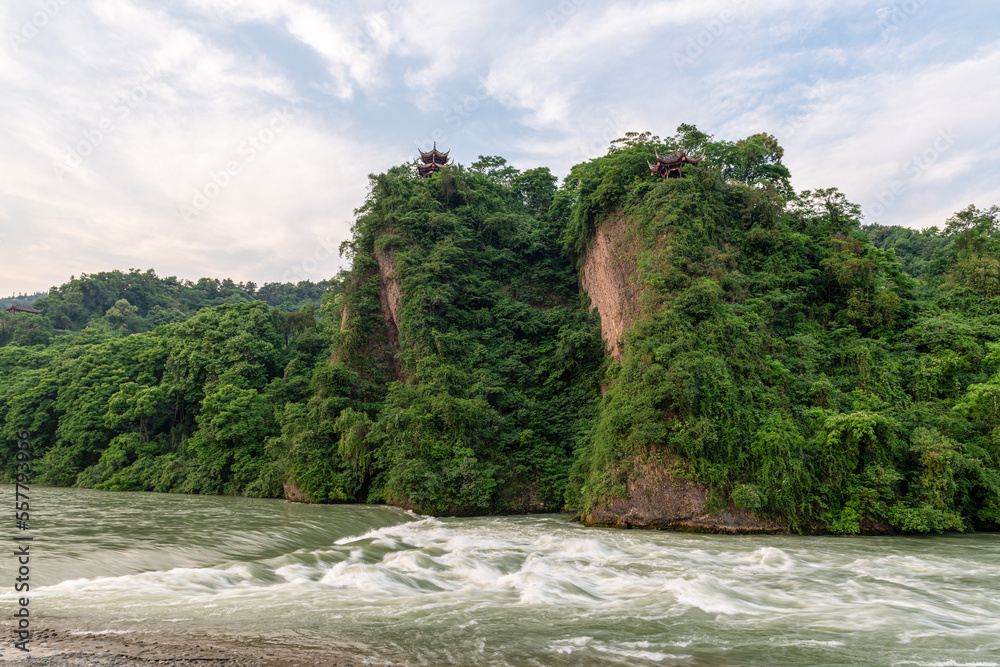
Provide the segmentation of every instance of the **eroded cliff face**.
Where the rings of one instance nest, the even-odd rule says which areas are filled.
[[[629,229],[629,218],[617,212],[599,223],[594,240],[584,257],[581,275],[581,284],[601,316],[601,326],[607,352],[619,362],[622,358],[621,338],[633,325],[640,311],[641,287],[638,272],[639,241],[635,232]]]
[[[376,259],[378,264],[381,281],[380,297],[383,307],[383,316],[387,325],[391,325],[398,332],[401,293],[400,282],[396,270],[396,264],[395,255],[389,251],[376,252]]]
[[[283,498],[291,502],[307,503],[314,502],[309,496],[302,491],[293,483],[287,480],[285,480],[282,485],[283,489]]]
[[[681,460],[675,458],[655,461],[633,460],[627,486],[629,498],[614,498],[598,505],[581,518],[585,524],[628,528],[639,527],[682,530],[697,532],[738,534],[749,533],[787,533],[787,526],[772,520],[757,517],[749,511],[732,506],[715,511],[708,510],[710,490],[707,486],[688,478],[683,473],[685,467]]]
[[[349,354],[369,359],[376,359],[383,365],[391,365],[396,378],[403,381],[400,357],[399,329],[401,306],[401,291],[400,282],[396,269],[395,255],[391,251],[375,252],[377,268],[379,309],[386,331],[375,331],[365,334],[366,340],[362,342],[359,351],[356,340],[354,350]],[[343,300],[340,313],[340,331],[345,332],[350,330],[357,314],[353,311],[349,296]],[[332,352],[331,363],[350,363],[343,350],[338,348]],[[353,276],[350,281],[374,279],[375,275],[369,274],[365,276]],[[348,292],[358,286],[352,281],[347,287]]]
[[[394,369],[398,380],[403,381],[401,361],[398,355],[400,350],[399,337],[399,320],[401,296],[400,282],[396,269],[395,255],[387,250],[382,252],[376,252],[376,259],[379,267],[380,281],[379,296],[382,316],[388,331],[388,337],[392,352]]]
[[[348,323],[349,319],[348,312],[346,304],[341,306],[341,318],[340,331],[346,331],[348,327]]]

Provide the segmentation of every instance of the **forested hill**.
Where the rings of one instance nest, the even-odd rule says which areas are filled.
[[[68,331],[45,348],[20,339],[0,348],[0,406],[5,472],[12,475],[16,432],[28,428],[35,434],[38,482],[115,489],[278,496],[314,502],[387,502],[437,515],[572,510],[588,523],[728,531],[916,532],[995,529],[1000,518],[1000,209],[967,208],[927,232],[861,225],[860,210],[835,189],[794,192],[775,137],[761,133],[737,142],[718,141],[685,124],[669,139],[633,133],[613,143],[607,155],[575,166],[559,188],[547,168],[517,171],[495,156],[419,179],[412,163],[373,176],[346,247],[353,267],[325,291],[321,307],[285,313],[216,285],[222,304],[130,336],[114,310],[123,298],[150,327],[163,303],[135,303],[121,290],[77,317],[71,289],[59,300],[36,304]],[[707,158],[677,179],[651,177],[647,162],[678,145]]]
[[[204,278],[193,282],[172,277],[159,278],[152,269],[144,272],[134,269],[128,272],[114,271],[85,274],[47,292],[17,301],[41,310],[44,317],[18,315],[0,329],[0,345],[14,341],[22,345],[46,344],[60,334],[90,328],[110,333],[127,334],[149,331],[161,325],[187,320],[201,309],[228,303],[236,303],[257,300],[284,312],[297,312],[307,305],[317,308],[330,282],[268,283],[259,287],[253,282],[235,283],[231,280]]]
[[[5,298],[0,298],[0,308],[5,308],[9,307],[16,302],[26,305],[30,305],[38,299],[47,295],[47,292],[37,292],[32,294],[20,294]]]

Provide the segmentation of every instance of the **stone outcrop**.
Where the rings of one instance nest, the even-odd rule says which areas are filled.
[[[401,292],[400,283],[396,269],[395,255],[387,250],[382,252],[376,252],[376,258],[378,265],[381,282],[380,297],[383,308],[383,317],[388,325],[398,332]]]
[[[688,478],[683,474],[683,463],[678,459],[652,462],[635,460],[627,485],[628,498],[611,498],[599,504],[581,518],[585,524],[627,528],[638,527],[684,530],[695,532],[740,534],[745,533],[787,533],[787,526],[772,520],[759,518],[749,511],[732,506],[709,512],[709,488],[705,485]]]
[[[287,501],[305,503],[311,502],[311,499],[302,491],[293,484],[287,481],[283,482],[283,496]]]
[[[622,360],[621,338],[631,328],[639,314],[641,291],[638,269],[639,242],[634,233],[629,231],[629,219],[618,212],[607,217],[598,226],[594,240],[584,255],[580,283],[601,315],[601,326],[607,352],[618,361]]]
[[[401,296],[400,281],[396,269],[396,263],[394,254],[388,251],[376,252],[376,259],[379,267],[380,283],[379,296],[382,316],[387,328],[390,348],[393,352],[393,363],[397,379],[403,381],[401,361],[398,355],[400,349],[399,340],[399,323]]]

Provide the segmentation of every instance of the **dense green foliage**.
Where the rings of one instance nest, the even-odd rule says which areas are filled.
[[[547,168],[518,173],[499,158],[482,158],[468,170],[458,168],[418,181],[406,167],[373,178],[369,199],[360,210],[349,251],[354,260],[351,280],[345,284],[346,326],[337,345],[338,357],[358,375],[357,392],[370,398],[361,411],[342,414],[334,426],[341,435],[340,453],[352,462],[361,480],[371,479],[366,498],[416,505],[430,512],[479,512],[559,508],[578,435],[592,416],[598,392],[596,371],[603,355],[596,319],[581,306],[576,274],[558,239],[559,228],[545,215],[556,188]],[[379,287],[396,280],[401,296],[388,337]],[[380,364],[390,377],[373,375],[367,367],[378,350],[390,357],[398,349],[398,365]]]
[[[146,490],[278,496],[289,458],[266,450],[267,438],[278,433],[280,413],[274,407],[305,398],[312,368],[328,347],[312,310],[287,315],[258,302],[244,302],[204,310],[185,322],[160,326],[154,331],[121,338],[95,329],[57,339],[50,347],[9,345],[0,349],[0,406],[5,471],[12,471],[12,444],[19,430],[28,429],[35,435],[35,479],[40,483],[89,486],[115,490]]]
[[[545,169],[514,171],[500,158],[483,158],[467,171],[459,168],[425,181],[414,179],[411,166],[372,179],[372,192],[360,212],[348,251],[354,262],[344,290],[328,289],[319,321],[309,307],[291,315],[271,311],[233,291],[207,294],[230,303],[203,310],[190,319],[122,338],[122,324],[155,312],[145,295],[159,284],[153,274],[110,274],[73,282],[37,305],[64,323],[91,322],[85,331],[34,348],[23,336],[0,351],[6,360],[0,390],[8,450],[18,429],[31,428],[39,444],[38,479],[44,483],[165,491],[281,495],[285,486],[291,495],[316,502],[393,500],[440,513],[560,509],[574,450],[596,405],[602,348],[596,316],[582,307],[575,271],[547,214],[557,180]],[[379,256],[392,263],[401,292],[398,330],[387,328],[380,292],[388,278],[379,273]],[[27,323],[52,325],[47,317],[17,315]],[[98,326],[97,315],[109,303],[103,319],[116,326]]]
[[[314,502],[391,502],[433,513],[481,513],[590,508],[625,493],[638,463],[658,462],[710,486],[716,506],[732,505],[785,522],[792,529],[855,533],[880,526],[910,532],[996,528],[1000,511],[1000,209],[970,207],[930,231],[860,225],[860,210],[835,189],[795,193],[776,138],[764,133],[727,143],[683,124],[674,138],[631,133],[613,143],[607,155],[575,166],[559,189],[547,168],[518,171],[496,156],[418,179],[412,164],[373,177],[345,250],[353,267],[332,284],[254,285],[204,279],[194,284],[132,270],[76,278],[35,303],[46,315],[0,315],[0,439],[4,474],[11,475],[16,431],[27,428],[36,435],[36,479],[42,483],[124,489],[294,497]],[[598,316],[579,287],[584,258],[604,220],[625,219],[638,249],[634,259],[641,302],[637,324],[624,336],[621,362],[605,357]],[[707,159],[678,179],[651,178],[646,160],[679,145]]]

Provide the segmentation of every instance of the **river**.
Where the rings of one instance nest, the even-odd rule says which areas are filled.
[[[32,604],[36,624],[47,619],[83,630],[135,630],[232,635],[306,646],[343,645],[406,664],[443,665],[1000,665],[1000,536],[993,534],[896,537],[725,536],[586,528],[561,515],[432,519],[382,506],[310,506],[272,500],[35,488],[32,495]],[[12,557],[3,558],[3,580],[13,582]],[[12,584],[3,583],[3,605],[13,607]]]

